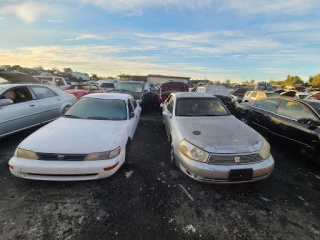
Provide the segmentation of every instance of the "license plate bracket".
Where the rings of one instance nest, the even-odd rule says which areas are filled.
[[[229,181],[235,182],[237,181],[241,181],[252,180],[253,178],[253,169],[237,169],[233,170],[230,170],[229,175]]]

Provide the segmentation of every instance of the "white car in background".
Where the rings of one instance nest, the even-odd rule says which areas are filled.
[[[126,94],[112,93],[98,93],[85,95],[66,112],[64,116],[34,132],[19,145],[9,163],[11,173],[18,177],[37,180],[64,181],[91,180],[108,177],[112,175],[122,166],[125,161],[127,148],[132,140],[139,120],[141,109],[132,96]]]
[[[47,86],[39,84],[1,84],[0,80],[0,138],[8,135],[26,129],[49,122],[61,116],[72,105],[76,102],[75,96],[71,94],[68,94],[57,88],[52,86]]]

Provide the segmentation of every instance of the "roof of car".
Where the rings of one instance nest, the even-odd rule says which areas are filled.
[[[82,97],[88,98],[87,97],[93,98],[106,99],[112,99],[125,100],[129,99],[127,98],[132,96],[131,95],[122,93],[92,93],[94,94],[89,94]]]
[[[174,92],[176,93],[172,93],[178,98],[194,98],[192,97],[197,98],[216,98],[211,94],[206,93],[192,92]]]

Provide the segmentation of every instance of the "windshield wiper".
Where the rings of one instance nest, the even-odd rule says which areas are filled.
[[[73,115],[68,115],[70,114],[67,115],[63,115],[63,117],[72,118],[81,119],[83,118]]]
[[[88,117],[85,119],[99,120],[119,120],[117,118],[113,118],[99,117]]]

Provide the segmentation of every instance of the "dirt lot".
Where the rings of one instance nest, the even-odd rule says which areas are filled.
[[[217,185],[201,184],[190,179],[181,172],[170,166],[169,159],[169,149],[160,115],[151,111],[142,116],[133,142],[129,151],[127,163],[112,178],[95,181],[83,182],[44,182],[19,179],[10,174],[7,163],[19,143],[34,130],[30,130],[0,140],[0,239],[160,239],[320,239],[320,167],[309,162],[305,162],[272,145],[272,153],[276,162],[275,172],[266,180],[258,183],[237,185]]]

